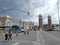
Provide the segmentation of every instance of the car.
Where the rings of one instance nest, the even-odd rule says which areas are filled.
[[[27,32],[21,29],[18,29],[18,33],[24,33]]]
[[[16,30],[19,32],[17,33],[21,33],[21,29]]]
[[[50,29],[47,29],[47,31],[52,31],[51,27]]]

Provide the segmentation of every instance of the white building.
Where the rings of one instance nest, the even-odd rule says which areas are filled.
[[[19,27],[23,27],[25,30],[27,26],[28,27],[31,29],[33,26],[34,28],[34,23],[31,21],[28,22],[28,21],[19,20],[15,19],[10,16],[6,15],[1,15],[0,18],[0,26],[7,26],[18,25]]]

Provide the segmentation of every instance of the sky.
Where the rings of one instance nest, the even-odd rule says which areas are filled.
[[[25,20],[29,21],[33,21],[35,25],[38,25],[38,16],[41,15],[42,15],[43,19],[43,24],[47,24],[48,23],[47,19],[48,15],[50,15],[52,20],[52,24],[59,24],[58,14],[57,7],[57,1],[59,0],[0,0],[0,15],[5,14],[6,16],[6,14],[12,17],[13,18]],[[19,9],[17,10],[9,10],[4,13],[2,12],[7,9],[12,9],[10,8],[15,9]],[[31,12],[30,13],[30,15],[28,17],[27,12]],[[60,8],[60,0],[58,6]],[[18,10],[22,10],[23,11],[18,11]],[[60,9],[59,10],[60,13]],[[24,12],[25,10],[26,12]]]

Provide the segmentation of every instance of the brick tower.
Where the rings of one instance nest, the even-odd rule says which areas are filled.
[[[42,30],[43,28],[43,22],[42,17],[43,16],[39,15],[39,29]]]
[[[47,26],[48,29],[51,28],[51,16],[48,16],[48,28]]]

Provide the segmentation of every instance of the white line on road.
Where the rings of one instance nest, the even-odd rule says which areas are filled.
[[[21,43],[19,42],[15,42],[15,43],[11,45],[19,45]]]
[[[44,41],[42,36],[40,32],[40,38],[43,44],[46,42]]]
[[[33,44],[31,45],[42,45],[42,44],[37,42],[33,42]]]
[[[60,41],[60,39],[52,35],[47,32],[46,33],[48,34],[52,37],[59,41]]]
[[[38,30],[37,35],[37,41],[40,41],[39,32]]]

